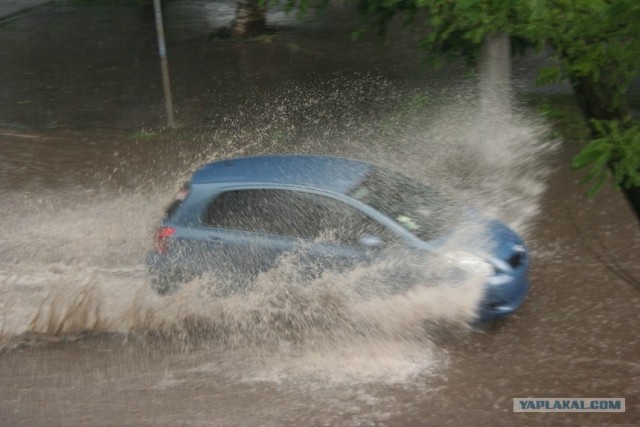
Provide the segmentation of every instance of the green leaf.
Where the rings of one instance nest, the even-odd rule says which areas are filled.
[[[604,165],[611,159],[611,148],[606,141],[598,140],[594,140],[589,144],[577,155],[572,160],[572,167],[575,169],[582,169],[590,165]]]
[[[536,84],[540,86],[555,83],[559,81],[561,77],[561,71],[559,66],[552,66],[546,67],[541,69],[538,73],[536,80]]]
[[[587,192],[587,196],[591,198],[595,196],[601,189],[606,181],[608,177],[608,172],[607,174],[604,170],[596,180],[596,181],[593,185]]]
[[[351,32],[351,40],[354,41],[354,42],[359,40],[363,35],[365,31],[366,30],[360,29]]]

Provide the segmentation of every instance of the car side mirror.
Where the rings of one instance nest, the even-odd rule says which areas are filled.
[[[360,238],[360,245],[367,249],[381,249],[385,246],[385,242],[379,237],[374,235],[367,234]]]

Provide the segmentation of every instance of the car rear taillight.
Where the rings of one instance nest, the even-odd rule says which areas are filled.
[[[169,240],[172,235],[176,233],[176,229],[172,227],[167,226],[163,226],[156,229],[155,242],[155,252],[159,254],[164,254],[168,253],[169,247]]]

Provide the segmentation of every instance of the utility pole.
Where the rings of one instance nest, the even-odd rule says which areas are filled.
[[[159,52],[161,67],[163,84],[165,103],[167,119],[167,123],[170,128],[175,128],[175,124],[173,106],[171,91],[169,72],[163,22],[162,12],[162,8],[160,0],[153,0],[155,15],[155,19]]]

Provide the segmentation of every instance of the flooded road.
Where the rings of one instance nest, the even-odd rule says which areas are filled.
[[[558,144],[534,113],[523,110],[504,117],[487,117],[476,111],[474,95],[460,70],[424,71],[414,53],[411,34],[402,34],[385,49],[372,43],[348,44],[344,9],[298,24],[278,12],[270,18],[282,30],[271,39],[239,44],[209,36],[233,9],[227,3],[171,2],[166,12],[177,115],[183,127],[175,133],[159,133],[163,108],[152,21],[143,10],[49,5],[0,26],[0,81],[5,82],[0,97],[0,336],[0,425],[515,425],[635,425],[640,419],[639,308],[640,232],[621,195],[607,189],[594,200],[585,200],[575,175],[566,166],[577,147]],[[205,161],[248,154],[283,152],[342,154],[379,162],[448,190],[506,220],[525,235],[532,254],[531,292],[524,307],[508,321],[481,329],[469,324],[481,295],[475,282],[458,289],[428,288],[389,299],[359,300],[348,293],[353,278],[327,279],[303,291],[296,286],[295,265],[285,265],[263,278],[263,292],[244,299],[212,300],[194,286],[166,299],[150,291],[143,263],[153,229],[174,192],[191,172]],[[626,414],[513,414],[512,397],[626,397]],[[288,316],[289,324],[274,324],[274,314]],[[424,326],[425,320],[444,325],[436,330]]]

